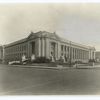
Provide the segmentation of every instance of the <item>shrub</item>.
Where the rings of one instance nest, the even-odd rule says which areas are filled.
[[[89,59],[89,62],[95,62],[95,59]]]
[[[2,63],[2,59],[0,59],[0,63]]]
[[[82,64],[82,61],[75,61],[75,63],[80,64]]]
[[[49,63],[50,61],[50,59],[48,59],[45,57],[38,57],[32,62],[37,63]]]

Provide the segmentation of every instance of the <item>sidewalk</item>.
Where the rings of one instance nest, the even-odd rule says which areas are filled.
[[[65,69],[71,69],[75,67],[63,67],[62,65],[58,65],[54,67],[43,66],[39,66],[38,64],[38,66],[26,65],[9,65],[13,67],[18,67],[29,68],[33,68],[46,69],[58,69],[56,70]]]
[[[90,69],[96,68],[100,68],[100,65],[96,65],[92,66],[93,65],[90,65],[86,66],[79,66],[76,68],[81,68],[79,69],[84,68],[89,68],[87,69],[91,68]]]
[[[100,65],[94,65],[95,68],[100,68]]]
[[[100,65],[88,66],[79,66],[75,67],[77,66],[70,67],[66,66],[67,67],[63,67],[63,65],[58,65],[51,67],[53,66],[48,66],[44,65],[44,66],[40,64],[41,65],[37,64],[35,65],[10,65],[8,66],[17,67],[29,68],[33,68],[46,69],[54,69],[58,70],[67,69],[89,69],[100,68]]]

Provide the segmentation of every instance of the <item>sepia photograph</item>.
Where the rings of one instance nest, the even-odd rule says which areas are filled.
[[[21,96],[24,95],[26,96],[31,95],[35,96],[36,95],[100,95],[100,3],[0,3],[0,96],[6,96],[10,95],[11,96],[17,95]]]

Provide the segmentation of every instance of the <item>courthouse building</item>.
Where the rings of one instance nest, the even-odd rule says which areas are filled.
[[[50,59],[51,55],[54,57],[55,61],[60,59],[62,55],[63,56],[66,58],[66,62],[68,62],[70,60],[73,62],[77,61],[88,62],[90,58],[91,59],[95,59],[95,48],[93,47],[87,46],[72,42],[73,41],[66,40],[60,37],[55,33],[52,33],[44,31],[40,31],[35,33],[31,32],[29,36],[25,38],[15,42],[5,45],[5,49],[4,47],[5,53],[5,62],[20,60],[21,60],[22,56],[25,55],[27,59],[30,59],[33,54],[36,56],[34,57],[45,57],[49,59]]]

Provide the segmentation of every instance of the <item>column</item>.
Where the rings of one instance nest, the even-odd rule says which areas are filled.
[[[87,56],[84,58],[89,60],[90,58],[90,52],[88,51],[86,51],[85,55]]]
[[[80,48],[80,59],[82,62],[82,50]]]
[[[30,47],[30,42],[28,42],[27,45],[27,53],[28,59],[30,56],[30,49],[29,45]],[[19,52],[20,50],[20,45],[19,47]]]
[[[79,48],[79,59],[81,59],[81,55],[80,50]]]
[[[77,60],[79,60],[79,50],[77,48]]]
[[[85,56],[87,55],[88,56],[86,53],[86,51],[84,51],[84,59],[85,59],[89,58]]]
[[[38,42],[38,49],[37,47],[38,51],[38,57],[41,57],[41,41],[39,37]]]
[[[80,53],[81,57],[81,62],[82,60],[82,50],[80,50],[81,55]]]
[[[83,61],[84,59],[84,49],[83,51]]]
[[[80,52],[78,48],[78,61],[80,58]]]
[[[87,58],[86,55],[87,55],[86,51],[84,51],[84,60],[88,59]]]
[[[76,49],[74,47],[74,61],[76,58]]]
[[[91,59],[91,50],[89,50],[89,59]]]
[[[61,53],[61,45],[58,41],[58,59],[60,59]]]
[[[81,59],[81,49],[80,51],[80,61]]]
[[[58,57],[57,53],[58,55],[57,50],[58,52],[57,47],[57,43],[55,43],[55,56],[56,60]]]
[[[78,50],[77,48],[77,61],[78,59],[78,54],[79,56]]]
[[[49,39],[47,38],[45,38],[45,47],[46,51],[45,49],[46,53],[46,58],[49,58],[50,56],[50,48],[49,50],[50,46]]]
[[[42,53],[42,57],[44,57],[45,56],[44,51],[45,46],[44,43],[44,38],[41,38],[41,41],[42,45],[41,43]]]
[[[75,58],[74,56],[76,62],[76,47],[75,49]]]
[[[95,58],[95,50],[94,52],[94,60]]]
[[[82,60],[84,60],[83,57],[83,49],[82,52]]]
[[[71,46],[71,59],[73,62],[73,48]]]
[[[66,46],[66,56],[68,59],[68,46]]]
[[[73,48],[73,60],[75,60],[75,48]]]
[[[76,61],[77,59],[77,47],[76,49]]]
[[[82,55],[82,61],[83,59],[83,50],[81,51]]]
[[[84,58],[86,61],[89,57],[88,51],[84,51]]]
[[[83,50],[81,50],[81,57],[83,61]]]
[[[74,59],[74,47],[73,49],[73,61]]]

